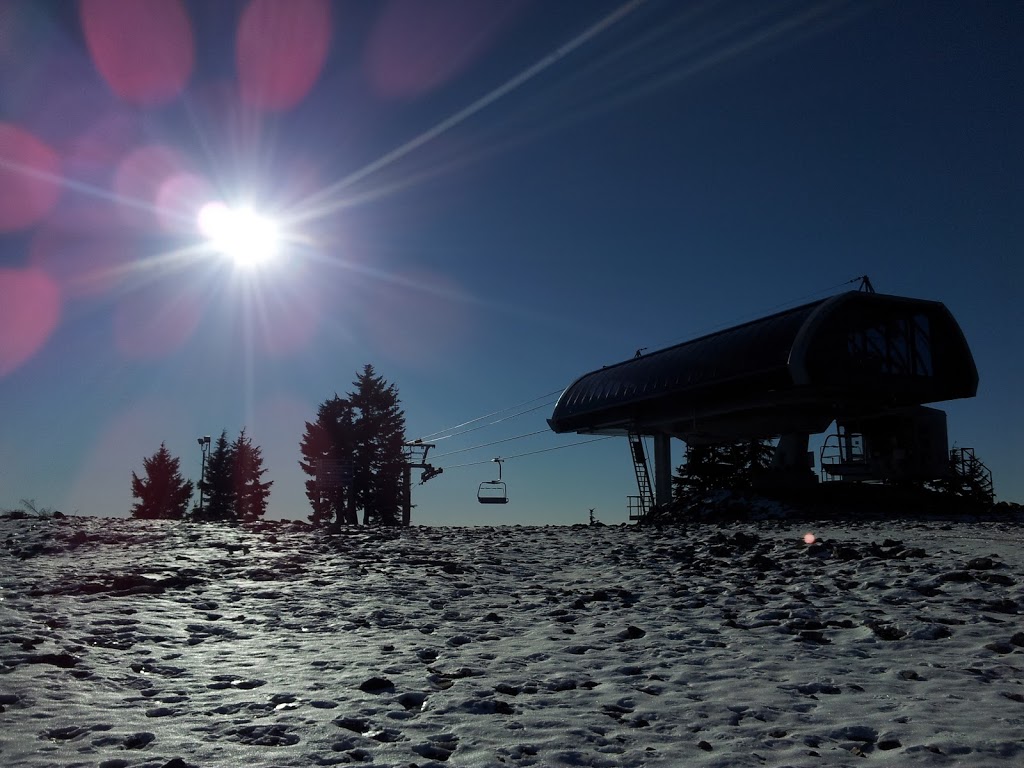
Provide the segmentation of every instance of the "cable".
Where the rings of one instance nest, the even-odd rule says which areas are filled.
[[[498,440],[492,442],[460,449],[437,455],[433,458],[437,459],[486,447],[532,436],[543,434],[550,433],[550,429],[544,429],[533,432]]]
[[[586,444],[615,438],[615,436],[609,435],[568,444],[504,457],[499,457],[506,461],[523,457]],[[448,470],[473,466],[492,463],[493,459],[485,460],[444,467],[443,469]]]
[[[557,401],[551,400],[536,406],[484,424],[459,431],[463,427],[470,425],[491,417],[549,398],[553,395],[562,393],[566,387],[562,387],[520,403],[497,410],[468,420],[449,428],[434,431],[419,438],[420,442],[438,442],[442,440],[470,433],[538,410]],[[742,321],[744,317],[760,317],[766,313],[770,313],[859,281],[863,279],[859,276],[771,307],[754,315],[741,316],[735,320],[715,326],[704,332],[686,338],[696,338],[719,329],[731,327]],[[438,458],[539,434],[548,430],[539,431],[442,454]],[[653,345],[659,348],[663,348],[676,342],[681,336],[673,340]],[[458,466],[471,466],[472,463]]]
[[[560,388],[522,403],[504,408],[469,420],[448,429],[441,429],[423,436],[418,440],[426,442],[430,441],[435,442],[455,436],[464,434],[514,418],[540,409],[556,401],[551,400],[534,407],[488,423],[458,432],[454,431],[463,427],[493,416],[533,403],[541,399],[549,398],[554,394],[560,394],[564,388]],[[445,432],[451,433],[437,438],[433,436],[440,435]]]

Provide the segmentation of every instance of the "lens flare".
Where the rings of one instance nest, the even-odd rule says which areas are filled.
[[[816,539],[815,534],[809,532],[804,534],[803,539],[804,543],[810,545],[815,543]]]
[[[97,69],[114,93],[127,103],[138,105],[161,105],[173,100],[183,91],[191,75],[195,57],[192,27],[185,6],[178,0],[139,2],[135,0],[82,0],[79,7],[83,32],[89,52]]]

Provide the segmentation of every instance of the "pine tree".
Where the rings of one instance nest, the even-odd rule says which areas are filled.
[[[204,505],[202,512],[196,512],[195,520],[223,521],[236,519],[235,509],[236,495],[234,472],[235,459],[232,445],[228,442],[225,429],[217,440],[205,463],[205,473],[203,481]]]
[[[678,502],[684,502],[716,490],[750,489],[757,474],[770,466],[773,454],[773,445],[766,439],[716,445],[693,445],[687,447],[686,462],[678,468],[673,480],[673,499]]]
[[[234,502],[234,519],[244,522],[253,522],[265,516],[272,481],[263,482],[261,478],[267,471],[263,466],[262,452],[260,446],[254,446],[243,427],[238,437],[230,446],[230,453],[233,460]]]
[[[132,497],[139,500],[132,506],[132,516],[136,518],[155,519],[180,519],[184,517],[193,493],[193,483],[182,478],[180,471],[180,459],[171,456],[163,442],[155,455],[143,459],[146,477],[140,478],[132,471]]]
[[[306,429],[300,444],[301,456],[300,467],[310,478],[305,484],[307,497],[312,507],[310,522],[316,525],[328,525],[335,521],[340,524],[357,524],[353,505],[348,504],[346,484],[336,472],[326,479],[326,467],[334,470],[346,466],[351,467],[354,456],[354,413],[350,402],[335,394],[333,398],[320,404],[315,422],[305,422]]]
[[[402,518],[402,486],[404,469],[405,417],[400,405],[397,388],[375,373],[372,365],[367,364],[353,383],[355,391],[349,394],[350,401],[357,414],[355,422],[355,466],[354,483],[357,507],[363,509],[363,524],[398,525]]]
[[[339,524],[358,524],[357,510],[363,510],[363,524],[396,525],[401,523],[403,496],[405,421],[396,387],[377,375],[371,365],[366,365],[353,383],[355,390],[346,400],[337,395],[321,404],[315,422],[308,422],[300,446],[302,457],[299,465],[310,478],[306,483],[306,493],[313,510],[309,520],[315,524],[330,524],[334,518]],[[337,469],[351,466],[352,482],[339,482]],[[328,467],[334,474],[324,483]]]

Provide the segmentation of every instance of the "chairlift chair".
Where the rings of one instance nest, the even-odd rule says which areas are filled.
[[[486,504],[505,504],[509,501],[505,482],[501,481],[501,464],[503,460],[499,458],[491,460],[498,464],[499,470],[499,478],[495,480],[484,481],[479,484],[477,497],[479,503]]]
[[[506,484],[498,480],[480,482],[478,490],[478,502],[485,504],[503,504],[508,503]]]

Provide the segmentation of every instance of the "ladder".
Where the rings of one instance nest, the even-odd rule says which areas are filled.
[[[641,520],[653,509],[655,502],[642,436],[634,433],[629,433],[628,437],[639,493],[639,497],[630,497],[630,502],[629,520]]]
[[[981,460],[976,457],[973,448],[954,448],[949,452],[954,475],[958,483],[958,489],[962,495],[983,500],[990,503],[994,500],[994,488],[991,471]]]

